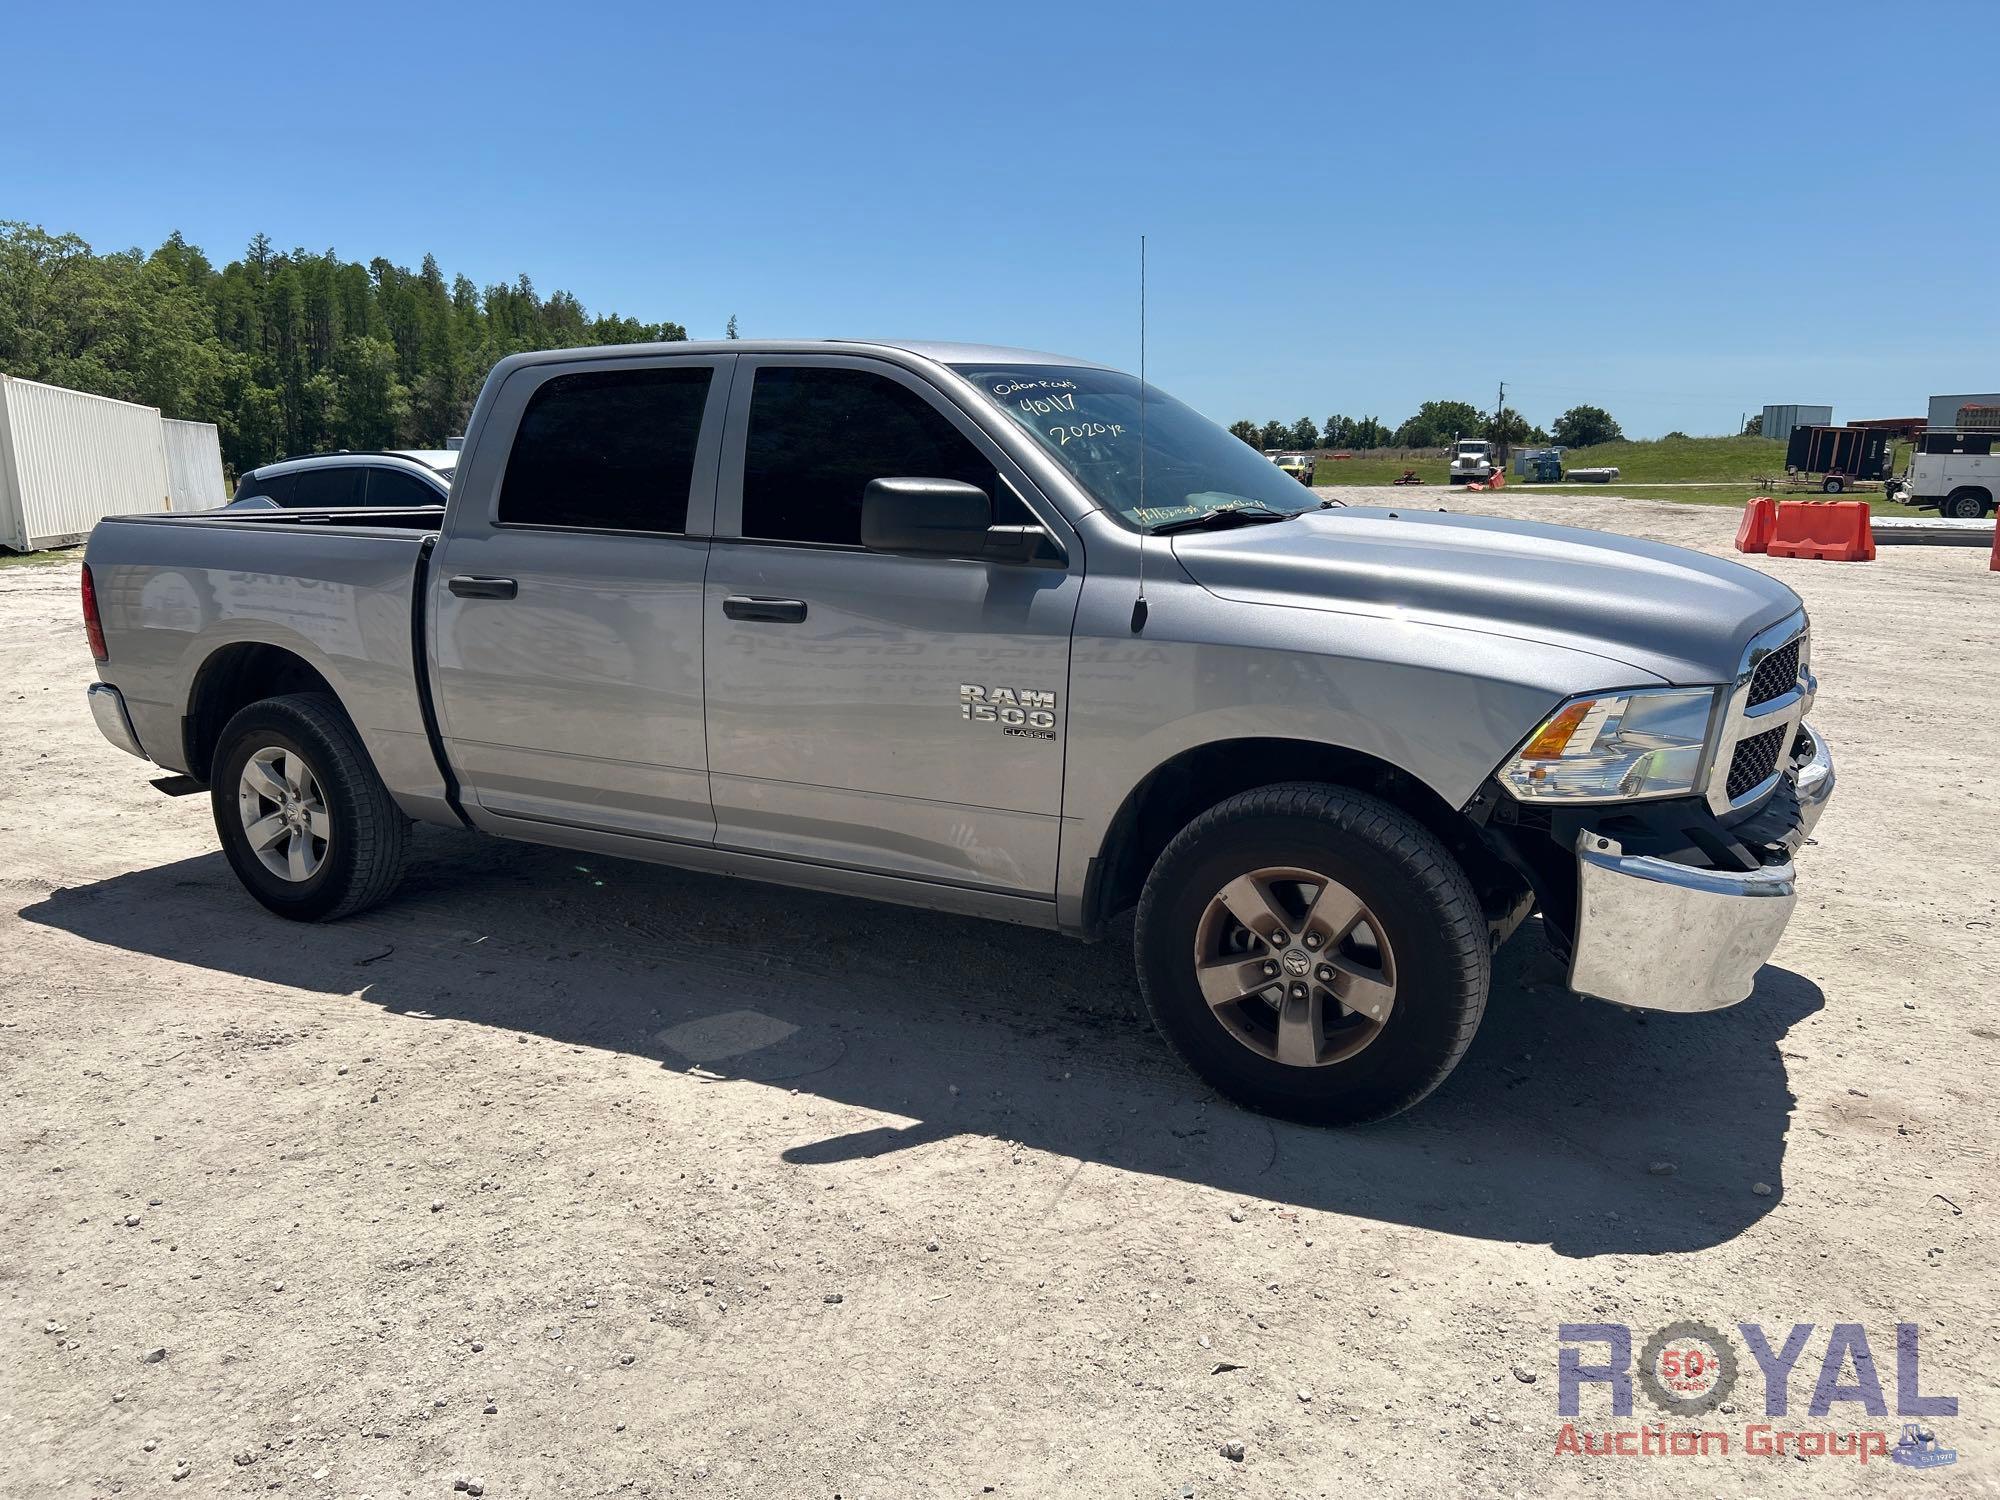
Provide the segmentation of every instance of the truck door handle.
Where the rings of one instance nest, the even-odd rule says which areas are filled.
[[[782,623],[801,623],[807,616],[807,604],[802,600],[743,596],[726,596],[723,602],[724,615],[730,619]]]
[[[517,580],[510,578],[459,575],[449,579],[447,586],[454,595],[467,598],[514,599],[518,591]]]

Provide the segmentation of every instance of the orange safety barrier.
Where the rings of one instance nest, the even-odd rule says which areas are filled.
[[[2000,572],[2000,519],[1996,519],[1996,530],[1995,541],[1989,564],[1990,571]]]
[[[1876,554],[1867,502],[1860,501],[1815,502],[1786,500],[1778,503],[1775,529],[1766,547],[1769,556],[1844,561],[1873,561]]]
[[[1772,497],[1762,496],[1751,499],[1748,503],[1737,533],[1735,545],[1738,552],[1753,553],[1765,553],[1776,527],[1776,502]]]
[[[1489,490],[1496,490],[1504,487],[1505,483],[1504,472],[1496,469],[1490,476],[1486,486]]]

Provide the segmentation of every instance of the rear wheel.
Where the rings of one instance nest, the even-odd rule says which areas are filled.
[[[1823,493],[1834,494],[1844,493],[1845,486],[1844,481],[1838,477],[1828,477],[1823,482],[1822,487]]]
[[[1446,1077],[1466,1049],[1482,1015],[1489,985],[1488,931],[1478,900],[1461,868],[1431,833],[1401,811],[1366,795],[1324,784],[1290,783],[1247,792],[1215,806],[1183,830],[1160,857],[1141,897],[1135,937],[1140,986],[1155,1023],[1192,1069],[1228,1096],[1254,1109],[1317,1123],[1344,1124],[1382,1118],[1415,1104]]]
[[[324,694],[294,694],[263,700],[241,709],[222,730],[211,777],[211,806],[226,858],[245,888],[268,909],[295,920],[333,920],[372,906],[388,895],[401,875],[408,828],[335,700]]]
[[[1968,488],[1954,491],[1938,506],[1941,516],[1958,519],[1978,519],[1984,516],[1991,502],[1984,492]]]

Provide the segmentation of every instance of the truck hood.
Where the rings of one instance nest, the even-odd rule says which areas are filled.
[[[1175,555],[1198,584],[1220,597],[1260,604],[1399,618],[1584,650],[1678,685],[1732,681],[1751,637],[1803,608],[1790,588],[1748,567],[1682,548],[1592,530],[1431,511],[1347,508],[1305,513],[1292,521],[1174,537]]]

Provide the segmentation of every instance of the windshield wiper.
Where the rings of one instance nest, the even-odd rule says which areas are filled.
[[[1258,505],[1226,507],[1198,516],[1170,522],[1152,527],[1149,534],[1159,535],[1203,529],[1233,527],[1293,519],[1296,513],[1279,511]]]

